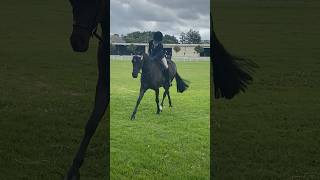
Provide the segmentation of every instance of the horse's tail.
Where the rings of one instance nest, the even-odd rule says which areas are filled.
[[[189,87],[188,82],[188,81],[182,79],[178,73],[178,71],[175,76],[177,89],[177,92],[182,93]]]
[[[241,91],[244,92],[247,88],[248,84],[250,84],[253,80],[252,76],[250,75],[258,66],[249,59],[240,58],[229,54],[224,47],[217,38],[215,33],[212,28],[212,33],[213,41],[211,41],[212,52],[211,61],[213,64],[213,75],[215,94],[215,98],[223,97],[224,98],[230,99],[232,98]],[[213,23],[211,16],[211,24]]]

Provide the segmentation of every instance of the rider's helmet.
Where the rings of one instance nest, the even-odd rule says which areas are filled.
[[[158,42],[162,41],[163,37],[163,34],[159,31],[158,31],[154,33],[153,36],[153,40],[157,42]]]

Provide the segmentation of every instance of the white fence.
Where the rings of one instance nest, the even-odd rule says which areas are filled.
[[[174,56],[171,58],[175,61],[209,61],[210,59],[210,57],[194,57],[178,56]],[[110,55],[110,59],[113,60],[118,60],[122,61],[121,60],[125,61],[128,60],[132,60],[132,56],[124,55],[123,56],[119,55]]]

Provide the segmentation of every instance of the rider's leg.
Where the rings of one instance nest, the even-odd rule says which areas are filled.
[[[165,85],[166,87],[170,87],[170,78],[168,64],[166,58],[162,58],[161,60],[163,65],[164,65],[165,69],[164,71],[165,81]]]

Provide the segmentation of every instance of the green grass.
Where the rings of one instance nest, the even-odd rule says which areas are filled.
[[[177,94],[174,82],[171,92],[173,107],[168,108],[168,101],[165,101],[165,107],[160,115],[156,115],[156,106],[154,92],[153,90],[148,90],[143,99],[139,107],[135,122],[129,119],[136,102],[138,96],[140,85],[140,79],[133,79],[131,76],[132,68],[131,61],[111,61],[111,118],[111,179],[209,179],[209,154],[210,150],[209,145],[209,62],[177,62],[178,71],[181,76],[191,82],[190,87],[186,92]]]
[[[254,76],[254,83],[246,94],[242,94],[231,101],[220,100],[216,101],[213,115],[214,125],[213,131],[214,173],[216,179],[289,179],[320,179],[320,156],[318,152],[320,148],[319,138],[320,134],[320,100],[319,96],[320,86],[320,53],[319,48],[320,25],[318,21],[320,15],[318,11],[320,6],[319,1],[312,0],[308,1],[269,1],[247,0],[243,1],[231,0],[218,0],[213,3],[215,22],[214,26],[217,34],[225,45],[232,53],[245,56],[254,60],[260,67]]]

